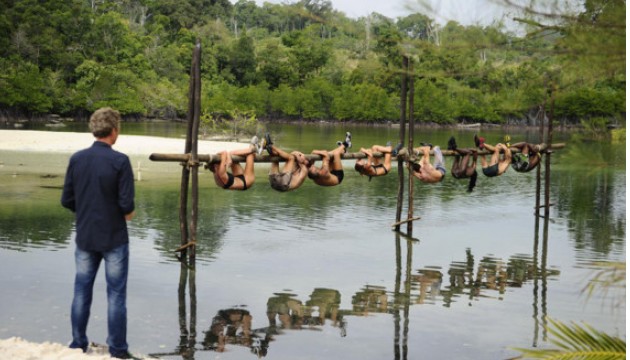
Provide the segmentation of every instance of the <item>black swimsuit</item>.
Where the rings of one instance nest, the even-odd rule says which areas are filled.
[[[378,173],[377,169],[379,168],[382,168],[384,170],[384,174],[382,175],[386,175],[388,174],[388,170],[385,168],[383,164],[379,164],[375,165],[372,165],[372,167],[377,175]]]
[[[227,173],[228,177],[228,181],[223,186],[224,189],[229,189],[234,183],[234,179],[237,178],[241,179],[242,183],[243,181],[243,186],[244,186],[242,190],[247,190],[247,186],[246,182],[245,177],[244,175],[240,175],[234,176],[230,173]]]

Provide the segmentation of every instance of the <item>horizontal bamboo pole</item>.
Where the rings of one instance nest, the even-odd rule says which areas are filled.
[[[190,154],[176,154],[152,153],[149,158],[151,161],[162,162],[183,162],[188,163],[190,160]],[[255,155],[255,162],[263,163],[272,162],[282,162],[285,160],[279,156],[261,155]],[[220,155],[214,154],[199,154],[198,157],[199,162],[206,163],[218,163],[221,159]],[[361,152],[347,153],[342,155],[342,160],[357,159],[364,159],[368,156]],[[561,149],[565,147],[565,143],[556,143],[548,147],[544,144],[539,144],[541,152],[548,152],[554,149]],[[322,156],[313,154],[305,154],[306,158],[311,161],[321,160]],[[461,155],[457,152],[452,150],[442,150],[443,156],[452,156]],[[232,162],[244,162],[246,157],[240,156],[232,155]],[[400,151],[398,156],[402,157],[406,159],[408,155],[407,149],[403,147]],[[485,155],[492,154],[488,150],[477,150],[477,155]],[[374,152],[373,156],[380,159],[385,154],[378,152]],[[476,150],[473,148],[462,148],[462,150]],[[511,147],[512,152],[519,150],[517,148]],[[394,155],[391,160],[398,159]],[[429,153],[433,156],[433,150]]]

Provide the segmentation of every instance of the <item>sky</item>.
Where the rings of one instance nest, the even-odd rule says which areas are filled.
[[[507,12],[505,8],[499,5],[497,0],[331,0],[334,9],[342,12],[352,19],[370,15],[373,11],[394,19],[414,13],[422,13],[434,19],[439,23],[444,24],[450,20],[454,20],[464,25],[472,25],[476,24],[485,25],[491,24],[493,20],[500,20]],[[276,3],[295,3],[297,0],[256,0],[257,5],[261,5],[265,2]],[[429,4],[433,9],[428,11],[423,4]]]

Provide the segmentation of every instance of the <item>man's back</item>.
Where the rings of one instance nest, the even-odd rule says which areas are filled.
[[[115,151],[107,144],[96,140],[91,147],[75,153],[70,160],[66,176],[62,198],[62,205],[76,213],[77,244],[82,250],[105,251],[128,242],[127,226],[124,215],[134,211],[134,190],[133,175],[129,159],[126,155]]]

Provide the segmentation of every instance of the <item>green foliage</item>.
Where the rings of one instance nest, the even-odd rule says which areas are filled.
[[[467,121],[495,123],[521,119],[549,99],[548,89],[552,83],[557,85],[555,116],[570,124],[593,118],[621,119],[625,113],[625,7],[625,0],[588,0],[577,16],[561,16],[552,26],[538,23],[533,15],[524,19],[532,31],[522,38],[504,30],[500,23],[490,26],[465,26],[452,21],[443,26],[425,14],[417,13],[393,20],[376,13],[354,20],[334,10],[330,1],[301,0],[290,4],[258,4],[249,0],[238,0],[233,6],[229,0],[154,0],[146,2],[56,1],[17,0],[3,3],[0,25],[0,108],[25,113],[83,114],[103,105],[116,106],[123,114],[170,118],[186,115],[192,49],[198,39],[202,45],[202,105],[205,114],[219,119],[230,118],[233,111],[251,111],[259,118],[312,119],[372,121],[397,121],[399,116],[402,55],[408,56],[414,66],[415,88],[415,113],[417,120],[444,123]],[[590,119],[586,127],[596,126]]]
[[[535,359],[594,359],[621,360],[626,358],[625,354],[626,348],[625,340],[604,333],[596,330],[584,323],[582,326],[576,324],[566,325],[560,322],[549,319],[550,326],[548,326],[548,330],[552,338],[551,343],[558,347],[555,349],[524,349],[520,348],[516,349],[522,353],[526,358]]]
[[[49,89],[45,87],[46,79],[46,74],[42,74],[37,66],[29,62],[13,63],[7,61],[0,62],[6,70],[0,79],[0,83],[2,90],[0,93],[0,101],[10,107],[24,110],[44,113],[50,110],[52,106],[52,98],[45,92]]]
[[[582,119],[580,122],[584,130],[584,133],[590,138],[595,139],[605,137],[608,133],[607,129],[607,125],[608,119],[601,117],[592,117],[590,118]]]
[[[626,268],[626,264],[621,262],[607,263],[609,262],[599,262],[593,265],[601,267],[601,268],[589,282],[582,291],[590,298],[595,292],[607,294],[612,290],[617,290],[624,292],[622,299],[614,299],[613,307],[618,308],[625,304],[625,291]]]
[[[626,130],[625,128],[623,129],[616,129],[611,131],[611,139],[613,143],[625,143],[626,139]]]

